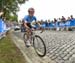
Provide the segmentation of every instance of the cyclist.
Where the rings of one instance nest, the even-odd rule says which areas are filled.
[[[32,22],[37,20],[35,16],[34,15],[35,11],[34,8],[29,8],[28,11],[28,15],[25,16],[23,20],[25,29],[27,29],[27,32],[30,33],[30,30],[28,29],[32,29],[32,25],[31,24]],[[27,47],[31,46],[29,35],[28,35],[26,43],[25,43]]]

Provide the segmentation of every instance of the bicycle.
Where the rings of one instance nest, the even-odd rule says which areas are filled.
[[[31,39],[31,43],[34,48],[36,53],[37,53],[38,56],[43,57],[46,55],[46,46],[43,40],[40,36],[35,34],[35,32],[31,30],[31,36],[30,34]],[[27,30],[24,34],[23,39],[24,37],[24,41],[26,44],[27,38],[27,32],[28,34]],[[41,33],[44,31],[40,32]]]

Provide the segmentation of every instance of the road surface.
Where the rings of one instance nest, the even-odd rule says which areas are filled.
[[[57,63],[75,63],[75,32],[63,31],[45,31],[42,33],[41,33],[38,31],[35,32],[35,33],[41,36],[43,39],[46,45],[47,52],[46,56],[49,57],[49,58]],[[14,35],[23,40],[23,33],[22,33],[19,31],[15,32],[14,31]]]

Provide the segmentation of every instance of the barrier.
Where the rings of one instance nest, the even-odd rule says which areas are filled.
[[[69,27],[75,27],[75,19],[70,19],[72,20],[68,20],[64,22],[60,22],[52,23],[54,22],[49,23],[45,23],[41,24],[41,27],[46,28],[56,28],[60,27],[58,28]],[[38,27],[36,26],[35,24],[36,28]]]
[[[5,37],[6,31],[7,33],[6,26],[6,25],[2,19],[0,19],[0,39],[4,37]]]

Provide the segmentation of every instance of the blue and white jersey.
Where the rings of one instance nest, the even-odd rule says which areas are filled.
[[[26,15],[23,20],[27,23],[30,23],[37,20],[35,16],[32,16],[32,17],[28,15]]]

